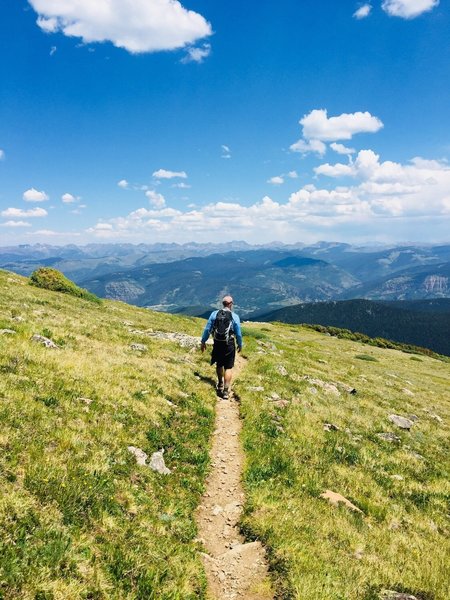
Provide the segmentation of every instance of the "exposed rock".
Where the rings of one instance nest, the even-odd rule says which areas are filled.
[[[381,433],[377,433],[377,437],[385,441],[393,443],[399,443],[401,440],[398,436],[393,433],[389,432],[385,432]]]
[[[362,511],[342,495],[338,493],[334,492],[330,490],[326,490],[325,492],[320,495],[320,497],[325,499],[329,501],[329,503],[335,506],[339,506],[340,503],[343,503],[347,507],[355,512],[362,513]]]
[[[402,388],[402,392],[406,395],[411,397],[414,396],[414,393],[410,390],[406,388]]]
[[[350,394],[354,395],[358,392],[357,391],[354,387],[347,384],[341,382],[337,382],[336,384],[338,388]]]
[[[413,421],[405,417],[403,417],[398,415],[392,414],[388,417],[390,421],[401,429],[410,430],[413,425]]]
[[[264,387],[260,386],[252,386],[248,388],[248,391],[253,392],[262,392],[264,391]]]
[[[290,404],[288,400],[281,399],[276,401],[275,400],[274,405],[277,407],[282,409],[286,408]]]
[[[393,474],[392,476],[391,474],[391,479],[398,481],[403,481],[404,479],[404,477],[398,474]]]
[[[78,400],[76,401],[83,402],[85,405],[90,406],[92,404],[93,400],[88,398],[80,397],[76,399]]]
[[[324,428],[323,426],[324,431],[330,432],[333,431],[339,431],[339,427],[331,423],[324,423]]]
[[[164,449],[159,451],[152,454],[150,461],[149,466],[152,470],[156,471],[161,474],[171,474],[171,470],[167,468],[165,464],[163,455],[164,453]]]
[[[419,417],[417,415],[413,414],[409,415],[406,417],[409,418],[412,422],[413,420],[413,423],[419,420]]]
[[[0,329],[0,335],[15,335],[17,332],[13,330],[9,329]]]
[[[276,401],[281,399],[279,395],[275,392],[273,392],[269,398],[269,400]]]
[[[43,345],[47,348],[51,348],[55,349],[60,347],[54,342],[48,338],[45,337],[38,334],[34,334],[31,339],[33,341],[39,343]]]
[[[379,595],[379,600],[418,600],[417,597],[408,593],[399,592],[391,590],[382,590]]]
[[[146,466],[146,461],[148,457],[148,456],[144,451],[139,448],[132,446],[128,446],[128,450],[135,456],[137,464],[142,466]]]
[[[301,378],[306,381],[307,381],[314,386],[320,387],[322,389],[326,392],[337,396],[341,395],[338,389],[335,384],[325,382],[325,381],[305,375]]]
[[[282,365],[278,365],[277,367],[277,371],[280,375],[284,376],[288,376],[288,372],[284,366]]]
[[[149,349],[148,348],[145,344],[134,343],[130,345],[130,348],[133,350],[141,352],[145,352]]]

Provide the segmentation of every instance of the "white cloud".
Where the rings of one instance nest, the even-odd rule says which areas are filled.
[[[317,175],[324,175],[329,177],[333,177],[354,176],[354,169],[352,165],[348,165],[339,163],[332,165],[327,163],[315,168],[314,171]]]
[[[24,209],[10,207],[0,213],[1,216],[7,218],[27,218],[44,217],[48,215],[47,211],[42,208],[37,208],[26,210],[22,210]]]
[[[64,193],[61,198],[62,202],[68,204],[77,202],[78,199],[80,199],[73,196],[73,195],[69,193]]]
[[[290,178],[294,179],[298,178],[298,175],[296,171],[294,170],[289,172],[288,172],[287,176]]]
[[[123,189],[127,189],[129,186],[129,182],[127,180],[123,179],[116,184],[121,188]]]
[[[353,17],[359,20],[366,18],[370,15],[372,8],[371,4],[368,3],[361,6],[357,9],[353,15]]]
[[[2,227],[14,228],[18,228],[31,227],[31,224],[23,221],[8,221],[1,224]]]
[[[37,22],[38,26],[49,34],[61,30],[66,36],[81,38],[84,43],[111,41],[116,47],[123,48],[132,53],[152,52],[182,48],[212,34],[212,28],[202,15],[184,8],[178,0],[65,0],[61,2],[54,0],[28,0],[39,16]]]
[[[268,183],[275,185],[280,185],[284,183],[284,180],[282,176],[274,176],[267,180],[267,184]]]
[[[360,133],[374,133],[380,130],[383,126],[381,120],[373,116],[368,112],[344,113],[338,116],[328,118],[327,109],[315,109],[299,121],[303,128],[303,137],[308,140],[334,141],[352,139],[353,135]]]
[[[395,16],[407,19],[411,19],[431,10],[439,5],[439,0],[383,0],[382,7],[385,12],[391,16]]]
[[[171,185],[173,188],[184,189],[190,189],[191,187],[190,185],[185,183],[186,182],[182,182]]]
[[[145,194],[149,201],[151,205],[155,207],[156,208],[163,208],[165,205],[165,199],[163,195],[156,192],[157,191],[150,190],[145,193]]]
[[[4,150],[0,149],[0,161],[5,159],[5,154]]]
[[[326,145],[322,141],[315,139],[310,140],[306,141],[302,139],[295,143],[290,146],[290,151],[298,152],[304,155],[310,153],[314,153],[322,157],[326,152]]]
[[[28,202],[41,202],[48,201],[49,199],[48,195],[43,191],[39,191],[34,188],[32,188],[24,192],[23,196],[23,200],[27,201]]]
[[[226,159],[230,159],[231,157],[231,151],[229,146],[222,144],[221,146],[222,154],[221,158]]]
[[[343,155],[350,155],[355,153],[355,149],[346,147],[342,144],[336,143],[334,142],[330,144],[330,148],[336,152],[337,153]]]
[[[159,169],[159,170],[154,172],[152,176],[158,179],[162,179],[183,178],[187,178],[187,175],[185,171],[177,172],[172,171],[163,169]]]
[[[211,51],[211,44],[203,44],[203,47],[191,47],[187,48],[186,55],[181,59],[181,63],[186,64],[192,62],[201,63],[210,55]]]

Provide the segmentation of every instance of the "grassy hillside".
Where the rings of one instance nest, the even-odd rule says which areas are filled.
[[[262,539],[268,547],[281,598],[305,600],[373,600],[385,589],[413,592],[417,599],[444,600],[450,597],[448,571],[449,541],[448,502],[450,497],[449,468],[450,364],[430,358],[413,356],[393,350],[369,347],[288,325],[247,324],[249,362],[238,385],[244,420],[244,445],[247,455],[245,481],[248,498],[242,525],[247,534]],[[339,493],[354,504],[361,512],[343,506],[334,507],[320,495],[327,490]],[[391,414],[410,417],[414,422],[410,431],[400,429],[389,420]]]
[[[183,600],[207,598],[194,517],[208,470],[215,401],[208,358],[173,339],[163,339],[165,334],[201,335],[203,320],[151,312],[116,302],[95,303],[30,286],[24,278],[0,270],[0,598],[34,600]],[[267,547],[279,598],[305,600],[373,600],[382,589],[410,590],[420,600],[446,600],[450,595],[445,558],[448,553],[450,370],[448,363],[338,339],[297,326],[244,324],[246,364],[236,384],[244,424],[243,442],[247,458],[244,480],[247,496],[242,526],[249,539],[260,537]],[[162,448],[170,474],[163,475],[137,463],[128,446],[140,447],[149,457]],[[342,494],[361,511],[332,506],[321,495],[326,489]],[[418,416],[409,432],[402,430],[389,421],[389,415]],[[37,334],[55,342],[58,348],[48,348],[31,338]],[[389,442],[378,434],[395,434]]]
[[[130,330],[176,331],[199,336],[199,324],[189,319],[157,314],[118,303],[97,304],[29,286],[23,278],[0,271],[0,328],[16,332],[0,334],[0,473],[1,489],[0,512],[0,598],[57,599],[149,598],[166,599],[203,598],[205,579],[194,541],[196,534],[193,512],[198,503],[208,462],[208,441],[213,423],[213,397],[208,387],[194,375],[201,357],[175,342],[159,340]],[[127,446],[139,447],[149,455],[165,447],[165,460],[172,473],[165,476],[137,464]],[[60,347],[52,350],[30,339],[36,333],[53,340]],[[147,345],[146,351],[132,350],[133,343]]]
[[[283,308],[260,315],[254,319],[260,321],[277,321],[294,324],[305,323],[343,328],[363,333],[371,337],[379,337],[399,342],[428,348],[438,353],[450,356],[450,300],[443,299],[424,301],[398,302],[377,302],[360,299],[334,302],[307,303]]]

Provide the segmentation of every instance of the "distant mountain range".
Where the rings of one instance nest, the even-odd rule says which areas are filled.
[[[376,302],[368,300],[355,300],[324,302],[303,304],[292,306],[261,314],[251,319],[257,321],[274,321],[295,324],[303,323],[337,327],[366,334],[371,337],[379,337],[398,342],[429,348],[441,354],[450,355],[450,299],[437,299],[416,301]]]
[[[303,244],[286,245],[277,242],[264,246],[252,246],[243,241],[220,244],[93,244],[81,247],[74,245],[59,247],[47,245],[23,246],[0,248],[0,267],[25,275],[29,274],[39,266],[53,266],[80,285],[101,296],[118,299],[141,306],[147,306],[171,312],[183,312],[191,314],[198,310],[206,311],[217,304],[222,294],[230,291],[235,297],[243,316],[307,302],[361,298],[376,300],[412,300],[450,297],[450,245],[423,246],[409,245],[390,247],[358,247],[341,243],[322,242],[308,246]]]

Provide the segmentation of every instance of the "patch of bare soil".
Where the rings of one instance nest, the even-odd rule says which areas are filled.
[[[216,418],[216,426],[211,454],[212,458],[212,470],[207,481],[207,488],[197,512],[197,519],[199,534],[206,551],[202,556],[208,580],[209,592],[210,597],[215,600],[231,600],[235,599],[256,600],[272,600],[273,596],[264,549],[260,542],[246,543],[239,531],[238,524],[244,501],[244,496],[241,480],[243,465],[243,454],[240,444],[241,425],[238,405],[232,392],[228,401],[217,397]],[[235,377],[242,367],[244,361],[240,358],[235,369]]]

